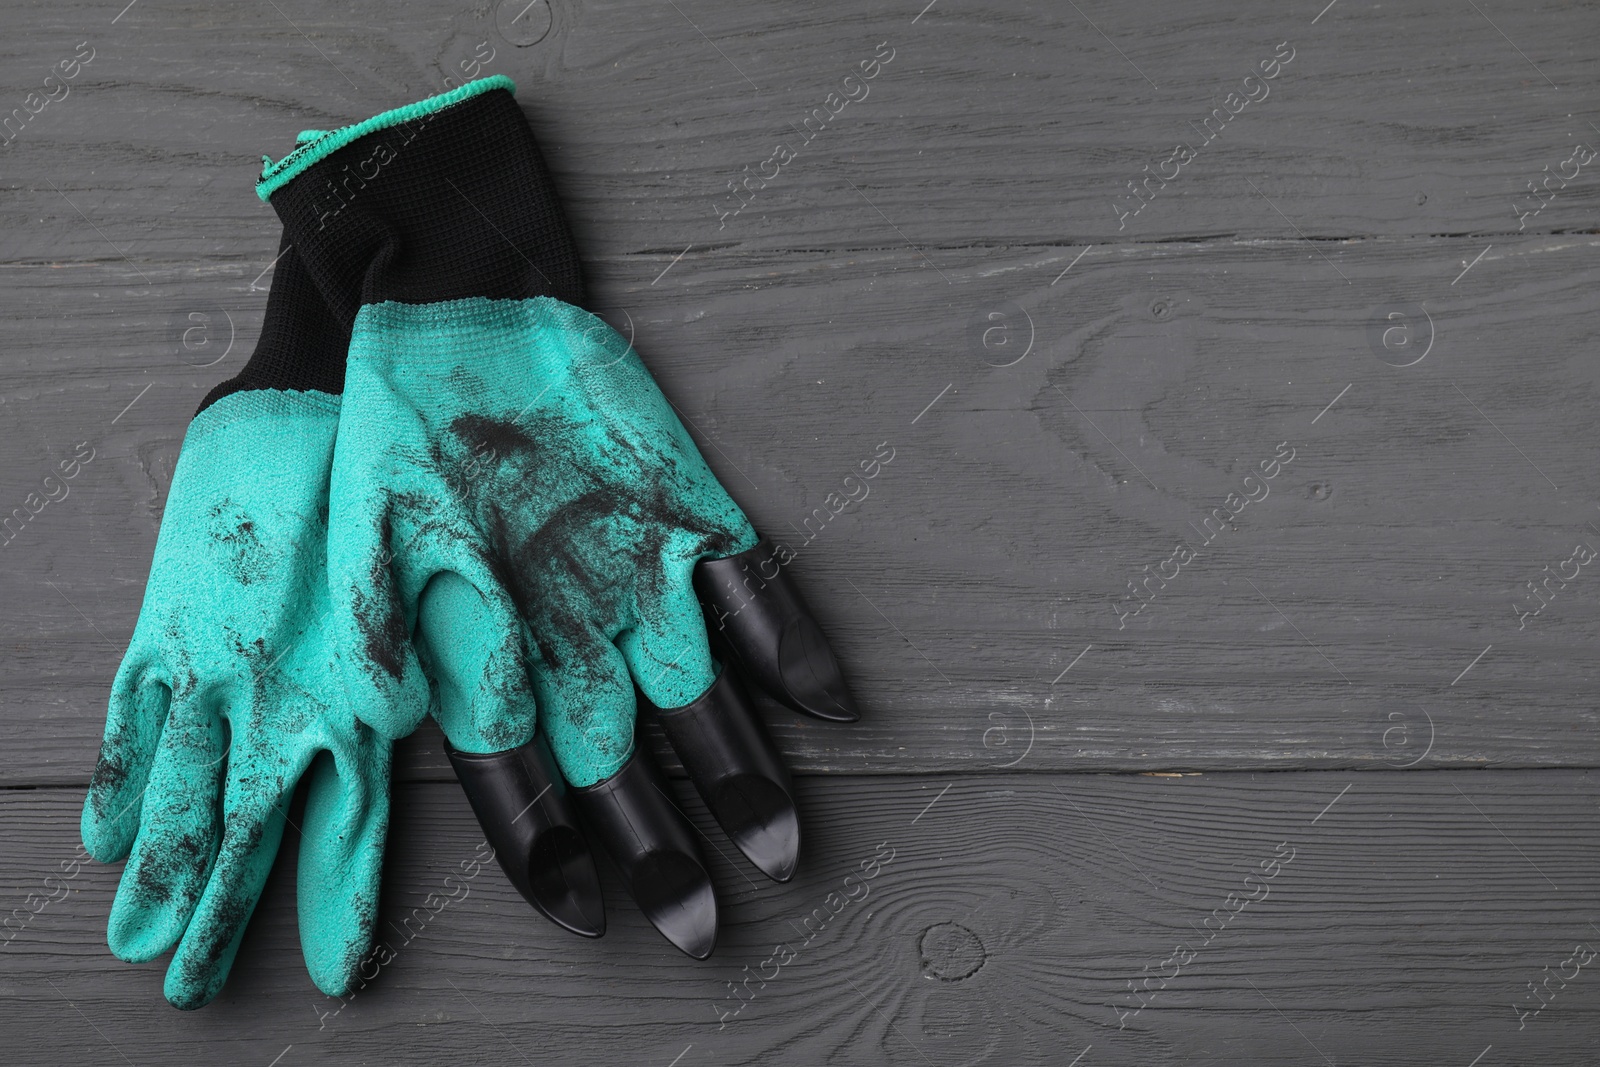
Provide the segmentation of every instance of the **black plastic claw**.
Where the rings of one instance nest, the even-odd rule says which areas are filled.
[[[460,752],[446,743],[446,750],[469,801],[508,878],[535,909],[561,927],[585,937],[600,937],[605,931],[604,903],[596,868],[565,784],[541,733],[519,748],[491,754]]]
[[[791,779],[764,726],[732,670],[724,669],[705,694],[682,708],[656,711],[666,736],[720,826],[754,865],[776,881],[787,882],[796,870],[800,844],[800,828]]]
[[[644,750],[638,748],[621,769],[600,783],[572,789],[588,821],[620,869],[637,904],[659,932],[683,952],[696,959],[705,959],[712,954],[717,934],[717,906],[712,882],[696,848],[691,827],[673,802],[662,774]]]
[[[823,633],[779,559],[774,543],[764,538],[754,548],[726,558],[701,561],[694,570],[694,584],[714,636],[729,649],[748,678],[775,699],[797,711],[825,721],[854,722],[861,717]]]

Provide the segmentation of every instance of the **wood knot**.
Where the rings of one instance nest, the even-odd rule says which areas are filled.
[[[924,974],[942,981],[953,982],[965,980],[982,968],[987,959],[987,954],[981,939],[970,929],[956,922],[943,922],[927,928],[920,938],[919,946]]]

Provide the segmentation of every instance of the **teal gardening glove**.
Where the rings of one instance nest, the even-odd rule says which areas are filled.
[[[325,135],[266,168],[257,192],[272,203],[334,313],[353,330],[332,481],[329,568],[336,647],[351,663],[357,714],[399,737],[433,704],[452,742],[451,759],[510,877],[538,908],[579,933],[598,934],[604,923],[569,922],[552,913],[551,898],[589,902],[579,911],[598,915],[598,888],[576,881],[562,865],[585,851],[561,793],[563,778],[650,920],[680,949],[704,959],[717,932],[715,896],[688,824],[635,735],[636,690],[660,712],[665,732],[715,817],[755,865],[780,881],[794,873],[800,831],[789,777],[734,674],[738,673],[792,708],[832,722],[858,718],[833,655],[783,566],[787,551],[763,540],[714,477],[631,346],[587,310],[579,261],[547,172],[507,79],[495,77]],[[488,744],[464,750],[450,723],[471,723]],[[524,805],[542,798],[539,818],[560,823],[559,835],[523,820]],[[490,724],[532,722],[539,734],[489,730]]]
[[[278,262],[258,347],[241,374],[212,391],[189,426],[174,474],[139,620],[113,685],[102,748],[82,814],[82,840],[96,860],[128,860],[110,913],[107,941],[128,962],[146,962],[177,946],[165,979],[165,997],[178,1008],[199,1008],[219,993],[277,852],[296,784],[308,780],[298,868],[299,920],[303,952],[313,981],[329,995],[343,995],[372,939],[388,810],[390,740],[355,717],[336,678],[343,666],[322,624],[330,608],[326,575],[327,494],[338,421],[347,332],[332,317],[288,244]]]

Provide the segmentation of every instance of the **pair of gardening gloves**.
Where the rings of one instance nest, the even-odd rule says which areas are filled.
[[[716,940],[716,897],[691,826],[635,730],[638,706],[652,706],[688,775],[728,837],[768,876],[787,881],[798,859],[799,827],[790,780],[740,680],[813,717],[847,723],[858,716],[832,653],[785,568],[789,551],[761,538],[715,478],[629,343],[587,310],[580,265],[548,174],[508,79],[493,76],[335,132],[306,131],[292,154],[266,165],[258,189],[286,229],[258,347],[241,374],[213,390],[186,431],[138,623],[112,688],[104,740],[82,815],[83,842],[99,861],[128,860],[109,916],[108,943],[120,958],[143,963],[175,948],[164,991],[176,1007],[200,1007],[218,994],[271,868],[300,785],[298,912],[303,953],[316,986],[342,996],[374,943],[393,745],[432,713],[446,736],[450,758],[507,876],[535,908],[569,931],[599,937],[606,921],[591,841],[604,846],[645,915],[683,952],[705,959]]]

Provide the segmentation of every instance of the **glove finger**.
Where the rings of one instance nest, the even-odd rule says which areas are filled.
[[[496,585],[487,585],[487,593],[455,571],[442,571],[431,577],[419,601],[416,647],[424,669],[433,685],[435,714],[450,744],[459,751],[482,754],[500,752],[522,746],[532,737],[536,722],[536,703],[527,670],[522,624],[506,594]]]
[[[281,842],[288,800],[309,759],[309,752],[298,760],[298,766],[264,766],[260,758],[236,758],[229,770],[224,805],[224,823],[221,844],[202,894],[167,971],[163,991],[170,1004],[181,1009],[195,1009],[211,1002],[225,982],[241,940],[269,874]]]
[[[676,552],[663,559],[651,574],[639,576],[636,585],[638,600],[634,627],[618,635],[616,642],[640,691],[657,708],[678,708],[696,700],[708,690],[717,677],[701,609],[692,584],[693,555],[684,558]],[[692,551],[691,538],[684,537],[686,552]]]
[[[637,708],[627,664],[615,645],[599,632],[589,628],[577,640],[541,641],[541,660],[533,669],[535,689],[553,754],[566,780],[576,786],[588,786],[612,776],[628,760],[634,749],[634,724]]]
[[[347,440],[347,427],[342,423],[330,483],[328,562],[331,611],[328,618],[329,636],[353,670],[347,680],[347,696],[356,715],[392,741],[410,734],[428,710],[429,691],[411,639],[414,620],[407,609],[401,572],[412,567],[411,535],[396,529],[395,506],[383,487],[371,481],[375,450],[365,442]],[[345,399],[344,412],[356,410],[351,398]]]
[[[452,574],[466,589],[448,580],[439,596],[447,622],[434,626],[433,666],[451,655],[456,693],[489,698],[481,705],[468,698],[452,700],[453,709],[469,708],[462,739],[477,749],[514,747],[531,735],[522,623],[491,567],[481,534],[462,509],[460,480],[470,476],[448,465],[443,473],[413,459],[388,455],[390,441],[427,435],[415,412],[395,412],[379,426],[362,420],[362,411],[385,409],[381,403],[364,404],[354,394],[346,397],[330,491],[329,586],[333,607],[329,632],[353,669],[347,694],[355,714],[392,741],[410,734],[433,704],[430,673],[420,646],[421,601],[436,578]],[[484,651],[465,653],[466,635],[440,631],[451,625],[465,625]],[[489,671],[469,681],[468,670]]]
[[[114,899],[108,923],[108,944],[119,959],[142,964],[164,953],[183,936],[207,882],[216,853],[218,834],[218,801],[227,745],[223,724],[210,708],[193,699],[173,704],[151,770],[143,801],[140,829]]]
[[[605,930],[603,898],[587,840],[582,833],[570,796],[544,742],[535,737],[536,703],[524,656],[523,625],[504,594],[492,599],[455,572],[440,572],[430,582],[419,603],[418,652],[436,690],[435,714],[449,741],[447,749],[461,783],[507,877],[537,910],[564,928],[588,937],[599,937]]]
[[[81,839],[91,855],[100,862],[113,862],[126,858],[140,827],[140,809],[172,699],[169,687],[148,676],[146,665],[130,654],[122,663],[112,688],[100,754],[86,796],[80,823]]]
[[[694,841],[694,829],[675,804],[648,751],[635,749],[634,722],[636,711],[632,684],[624,657],[608,637],[590,627],[581,642],[541,642],[542,661],[534,670],[539,703],[555,757],[592,829],[626,879],[631,895],[649,920],[673,944],[697,959],[706,959],[714,946],[718,924],[714,889]]]
[[[342,750],[321,753],[311,764],[298,861],[297,896],[301,944],[309,972],[318,989],[331,996],[345,996],[371,944],[376,923],[383,850],[388,824],[391,751],[389,743],[364,726],[357,725],[354,743]]]
[[[697,789],[725,833],[757,867],[777,881],[787,881],[796,869],[800,845],[799,819],[791,779],[760,718],[732,669],[716,674],[702,614],[691,581],[695,558],[689,551],[666,561],[660,572],[640,583],[639,621],[634,629],[618,636],[617,642],[642,693],[657,709],[665,734]]]

